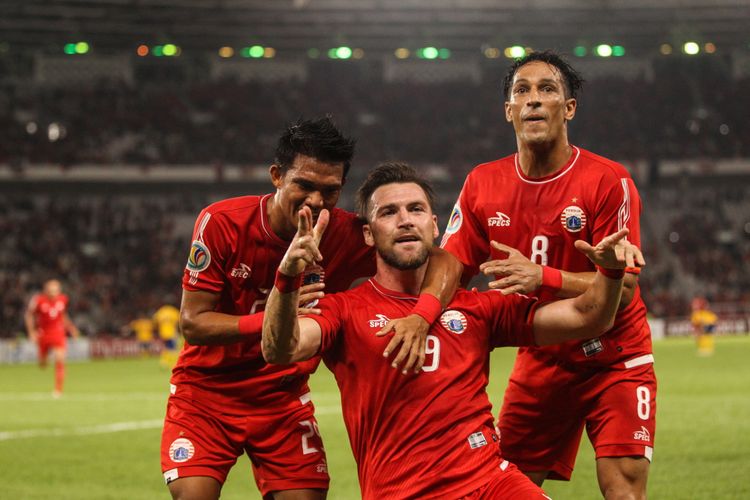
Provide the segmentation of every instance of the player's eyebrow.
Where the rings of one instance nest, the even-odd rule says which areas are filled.
[[[312,181],[303,177],[295,177],[291,181],[307,189],[314,189],[322,191],[333,190],[342,188],[342,183],[340,182],[321,183]]]

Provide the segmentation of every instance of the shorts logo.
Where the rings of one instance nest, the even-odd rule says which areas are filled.
[[[211,258],[209,250],[204,243],[196,239],[192,244],[189,254],[188,261],[186,267],[190,272],[200,272],[208,268]]]
[[[562,212],[560,218],[561,223],[566,230],[573,233],[581,231],[585,226],[587,221],[586,216],[582,209],[574,204],[565,208]]]
[[[462,214],[460,207],[458,203],[456,203],[449,218],[448,224],[445,231],[446,234],[453,234],[457,232],[460,228],[462,224],[463,219]]]
[[[468,437],[468,441],[471,449],[479,448],[487,445],[487,441],[482,432],[480,431],[472,434]]]
[[[453,310],[448,310],[443,313],[440,318],[440,322],[443,327],[452,332],[458,334],[462,334],[468,326],[467,319],[461,312]]]
[[[603,346],[599,338],[595,338],[588,341],[582,344],[582,348],[586,357],[589,357],[603,351]]]
[[[230,275],[232,277],[243,279],[247,279],[251,273],[251,267],[243,263],[240,263],[239,266],[232,269]]]
[[[169,450],[169,454],[173,462],[180,463],[185,462],[193,457],[195,450],[191,441],[184,438],[178,438],[171,443]]]
[[[496,212],[497,216],[488,218],[487,222],[489,227],[511,227],[511,221],[510,217],[505,214],[501,212]]]
[[[369,326],[372,328],[382,328],[386,326],[386,324],[391,320],[384,315],[380,314],[376,314],[376,318],[374,319],[369,320]]]
[[[643,426],[642,425],[641,430],[633,432],[633,439],[635,440],[639,440],[643,441],[650,442],[651,438],[650,439],[650,434],[647,429]]]

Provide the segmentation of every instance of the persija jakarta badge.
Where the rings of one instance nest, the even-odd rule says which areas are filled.
[[[568,231],[573,233],[581,231],[585,226],[587,221],[585,213],[579,206],[572,205],[565,208],[561,213],[560,220],[564,228]]]
[[[460,312],[455,310],[448,310],[441,315],[440,320],[441,325],[450,331],[457,334],[461,334],[464,332],[468,325],[466,317]]]

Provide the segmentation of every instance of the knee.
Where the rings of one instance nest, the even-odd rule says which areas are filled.
[[[601,491],[606,500],[646,500],[646,487],[649,465],[648,461],[644,458],[629,458],[613,459],[608,467],[600,467],[598,472]]]

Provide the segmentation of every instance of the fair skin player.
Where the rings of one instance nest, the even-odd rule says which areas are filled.
[[[24,316],[28,337],[30,341],[36,343],[39,337],[39,333],[35,323],[34,314],[34,310],[28,309]],[[59,280],[48,280],[43,287],[43,292],[49,299],[54,299],[62,293],[62,288]],[[79,330],[72,322],[67,312],[63,313],[63,320],[65,328],[72,336],[75,340],[81,335]],[[64,362],[67,350],[63,347],[52,347],[53,360],[60,363]],[[45,368],[47,364],[47,357],[39,359],[40,368]]]

